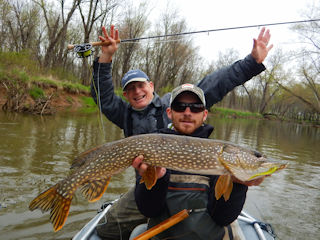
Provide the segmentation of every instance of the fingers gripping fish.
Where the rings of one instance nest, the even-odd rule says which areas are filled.
[[[165,134],[145,134],[130,137],[120,140],[108,143],[83,153],[73,161],[71,168],[75,170],[69,176],[35,198],[29,205],[30,210],[40,209],[44,212],[50,210],[50,219],[53,224],[54,231],[60,230],[63,226],[68,216],[71,202],[77,188],[81,187],[82,194],[88,201],[93,202],[100,199],[103,194],[106,190],[112,176],[123,171],[131,165],[133,160],[140,155],[144,155],[144,162],[150,165],[142,179],[148,189],[152,188],[156,182],[156,178],[154,167],[158,166],[185,172],[208,175],[221,175],[216,185],[216,198],[219,199],[222,195],[227,201],[232,191],[232,186],[231,175],[242,181],[248,181],[262,176],[269,175],[278,170],[285,168],[286,164],[271,162],[259,153],[228,142],[216,140]]]

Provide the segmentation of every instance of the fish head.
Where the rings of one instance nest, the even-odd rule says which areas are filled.
[[[241,149],[241,148],[228,145],[227,147],[223,149],[222,156],[220,161],[230,173],[230,174],[234,176],[238,179],[242,181],[248,181],[270,175],[279,170],[286,168],[287,164],[274,161],[268,158],[264,155],[257,151],[253,150],[245,149]]]

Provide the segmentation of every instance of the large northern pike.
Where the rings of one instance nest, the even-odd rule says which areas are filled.
[[[121,172],[130,166],[135,158],[140,155],[144,156],[143,161],[150,165],[146,174],[142,178],[148,189],[151,189],[156,182],[154,166],[159,166],[184,172],[208,175],[222,175],[217,182],[215,190],[216,198],[220,198],[223,194],[227,201],[232,190],[232,186],[231,175],[242,181],[248,181],[262,176],[269,175],[278,170],[285,168],[286,164],[275,163],[269,161],[259,153],[228,142],[216,140],[165,134],[144,134],[130,137],[120,140],[108,143],[83,153],[73,161],[71,168],[75,169],[69,176],[35,198],[30,204],[29,209],[32,210],[39,208],[43,211],[51,210],[50,219],[53,225],[55,231],[60,230],[66,221],[73,196],[77,188],[81,185],[83,196],[91,202],[98,200],[102,196],[106,189],[112,175]]]

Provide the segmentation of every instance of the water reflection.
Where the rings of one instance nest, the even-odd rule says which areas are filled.
[[[72,159],[82,152],[106,142],[123,138],[122,132],[111,123],[105,120],[104,125],[104,130],[99,127],[97,115],[80,114],[70,115],[59,115],[42,118],[38,116],[9,114],[0,113],[0,132],[1,136],[0,151],[0,239],[60,239],[71,238],[95,213],[103,201],[114,199],[133,185],[134,174],[132,169],[128,169],[125,173],[115,176],[102,200],[96,203],[89,204],[78,193],[73,201],[69,217],[63,229],[57,233],[53,233],[48,214],[43,214],[39,211],[29,212],[28,207],[29,202],[41,192],[65,177],[69,169]],[[317,238],[320,233],[316,224],[320,222],[318,206],[320,206],[319,176],[320,168],[319,160],[320,150],[320,129],[295,124],[266,121],[223,119],[209,118],[209,122],[216,127],[212,138],[227,140],[258,150],[275,159],[289,162],[288,169],[277,174],[266,180],[261,186],[250,188],[246,208],[256,215],[273,224],[280,239],[304,239],[306,235],[312,238]]]
[[[261,186],[250,188],[246,204],[246,208],[253,212],[256,216],[260,216],[266,221],[272,223],[280,239],[305,239],[306,236],[311,239],[317,239],[320,233],[319,229],[317,225],[320,221],[319,213],[320,199],[319,182],[320,164],[319,160],[320,152],[320,129],[291,123],[266,121],[244,120],[224,120],[212,118],[208,121],[215,126],[215,131],[212,137],[232,141],[245,146],[256,149],[272,158],[289,163],[288,168],[274,175],[270,179],[266,179]]]

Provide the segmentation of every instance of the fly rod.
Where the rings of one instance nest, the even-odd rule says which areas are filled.
[[[249,28],[253,28],[267,26],[283,25],[288,24],[294,24],[312,22],[320,21],[320,19],[311,19],[307,20],[302,20],[294,21],[280,22],[272,23],[260,24],[252,25],[240,26],[232,27],[220,28],[205,30],[187,32],[179,33],[168,34],[152,36],[143,37],[127,39],[120,40],[120,39],[116,40],[117,43],[133,42],[137,42],[141,40],[170,37],[186,35],[190,35],[194,34],[205,33],[220,31],[232,30]],[[93,46],[101,46],[105,45],[107,46],[111,44],[110,41],[105,41],[103,42],[95,42],[80,44],[69,44],[67,47],[68,50],[72,50],[77,53],[79,58],[87,57],[91,55],[92,51],[91,52]]]

